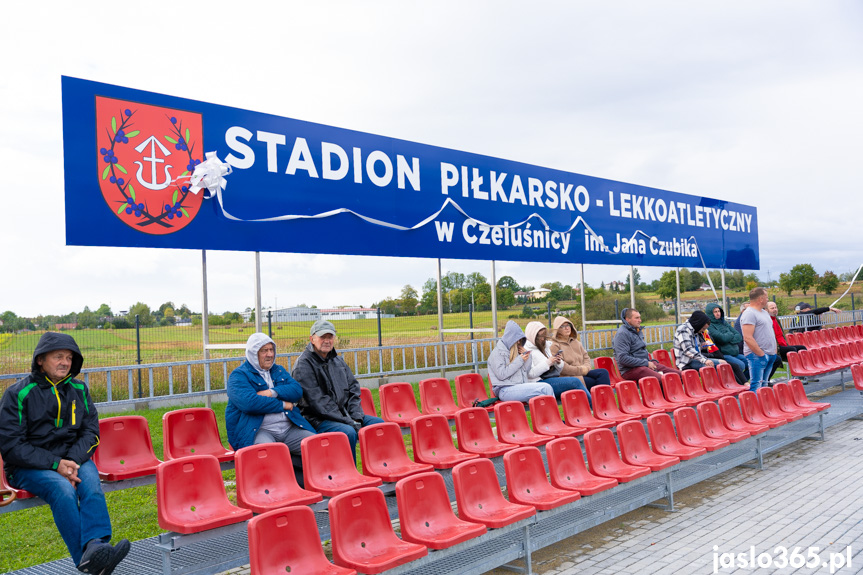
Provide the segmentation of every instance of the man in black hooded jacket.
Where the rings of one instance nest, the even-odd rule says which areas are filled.
[[[0,401],[0,450],[8,479],[13,487],[31,492],[45,500],[51,508],[55,522],[77,568],[86,573],[109,575],[130,550],[130,543],[124,539],[115,546],[110,545],[111,524],[98,473],[91,457],[99,442],[99,424],[97,412],[85,383],[74,378],[83,366],[83,357],[74,339],[66,334],[47,332],[40,339],[34,352],[30,374],[8,388]]]

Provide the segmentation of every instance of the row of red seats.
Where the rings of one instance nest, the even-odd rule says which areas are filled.
[[[843,326],[803,332],[790,332],[786,335],[789,345],[802,345],[810,349],[814,349],[836,345],[843,343],[851,343],[863,341],[863,325],[856,325],[852,326]]]
[[[863,361],[863,342],[855,342],[849,344],[845,343],[796,352],[789,352],[787,356],[791,374],[798,377],[806,377],[822,375],[833,371],[847,369],[853,365]]]

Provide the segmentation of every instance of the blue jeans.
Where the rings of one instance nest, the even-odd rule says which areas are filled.
[[[754,392],[759,388],[767,385],[767,377],[770,372],[770,368],[775,360],[776,356],[766,354],[762,356],[757,356],[753,353],[745,355],[749,368],[750,374],[750,391]]]
[[[708,363],[706,364],[698,360],[694,359],[687,364],[683,366],[682,370],[699,370],[703,367],[710,365],[715,366],[719,364],[718,360],[708,358]]]
[[[597,385],[610,385],[610,379],[609,372],[604,369],[593,369],[583,376],[584,382],[588,390]],[[588,393],[588,398],[590,398],[590,393]]]
[[[739,384],[744,384],[746,381],[746,370],[748,366],[745,356],[738,356],[724,355],[724,358],[732,367]]]
[[[50,506],[56,526],[76,566],[80,562],[84,547],[91,540],[98,539],[108,542],[111,537],[111,525],[104,494],[102,490],[97,469],[93,461],[87,461],[78,468],[78,476],[82,481],[75,487],[65,478],[53,470],[17,468],[11,481],[14,487],[27,490],[43,499]]]
[[[591,399],[589,391],[582,381],[575,377],[561,376],[563,377],[555,377],[541,380],[541,382],[549,384],[552,388],[555,398],[559,401],[563,392],[571,390],[582,390],[587,394],[589,403]]]
[[[335,432],[341,432],[347,435],[350,443],[351,453],[356,464],[356,447],[358,440],[358,432],[352,426],[339,422],[328,420],[324,420],[316,429],[316,433]],[[363,416],[362,427],[385,422],[382,418],[366,415]]]

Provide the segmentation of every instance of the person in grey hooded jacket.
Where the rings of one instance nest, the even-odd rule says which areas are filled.
[[[502,401],[517,401],[526,402],[533,397],[545,395],[554,396],[553,388],[549,384],[538,381],[530,383],[529,372],[532,364],[529,352],[522,347],[526,340],[526,335],[518,324],[510,320],[506,324],[503,336],[499,340],[489,356],[488,361],[488,374],[493,393]]]

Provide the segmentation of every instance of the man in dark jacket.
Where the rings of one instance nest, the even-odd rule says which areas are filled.
[[[824,313],[830,312],[841,313],[840,309],[829,307],[812,308],[811,305],[805,302],[799,302],[795,307],[795,312],[797,315],[789,332],[799,332],[820,330],[822,328],[820,316]]]
[[[630,308],[625,308],[621,314],[622,323],[614,337],[613,341],[614,357],[622,376],[626,379],[637,381],[642,378],[651,376],[661,380],[662,373],[674,372],[680,374],[679,370],[665,366],[650,358],[641,328],[641,315],[637,310]]]
[[[359,429],[365,426],[384,422],[381,418],[365,415],[361,407],[360,396],[360,385],[348,365],[334,349],[335,329],[331,321],[319,320],[312,325],[310,332],[310,342],[296,362],[292,375],[303,387],[303,397],[299,405],[301,412],[318,433],[339,431],[345,433],[350,441],[352,453],[356,460],[356,447]]]
[[[275,363],[276,355],[275,342],[264,333],[253,333],[246,343],[246,361],[232,372],[227,383],[228,404],[226,408],[226,425],[229,441],[233,449],[237,450],[254,444],[280,442],[284,443],[290,450],[296,477],[299,484],[303,486],[301,451],[301,443],[304,438],[314,434],[314,430],[295,406],[303,396],[302,386],[290,376],[285,368]]]
[[[97,412],[85,383],[74,378],[82,369],[83,357],[74,339],[66,334],[48,332],[41,337],[34,352],[30,374],[8,388],[0,402],[0,450],[8,479],[13,487],[31,492],[45,500],[51,508],[55,522],[77,568],[82,572],[109,575],[128,552],[131,544],[124,539],[115,546],[110,545],[111,524],[97,469],[90,459],[99,442],[99,424]]]

